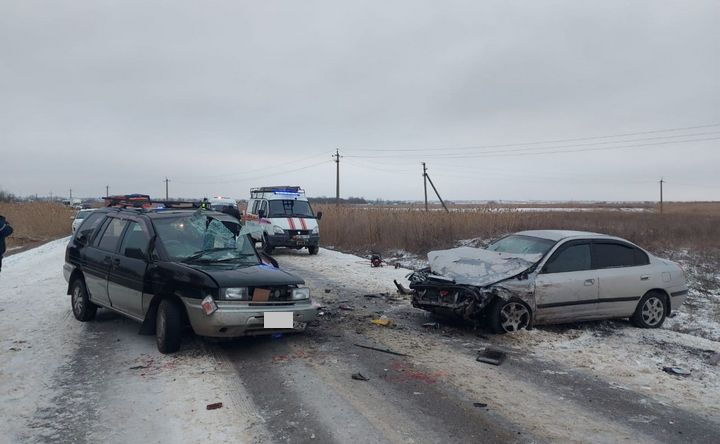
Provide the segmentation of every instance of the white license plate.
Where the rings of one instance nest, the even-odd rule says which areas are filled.
[[[293,328],[294,323],[293,320],[293,312],[264,312],[264,328],[269,328],[278,329],[276,328],[288,329]]]

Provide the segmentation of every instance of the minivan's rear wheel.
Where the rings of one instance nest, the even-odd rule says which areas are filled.
[[[307,248],[309,249],[308,250],[310,255],[314,255],[318,254],[319,250],[319,246],[311,246]]]
[[[158,350],[164,354],[176,352],[180,347],[182,335],[182,309],[177,302],[167,299],[163,299],[158,306],[156,321],[156,339]]]
[[[645,328],[657,328],[663,325],[667,312],[667,297],[663,294],[659,292],[650,292],[645,295],[641,299],[630,321],[638,327]]]
[[[525,329],[529,326],[531,317],[530,309],[525,304],[520,301],[515,299],[505,300],[498,298],[491,308],[490,319],[490,323],[493,330],[497,333],[502,334],[517,331],[521,329]]]
[[[95,317],[98,307],[89,300],[88,293],[84,282],[82,279],[78,278],[73,281],[71,288],[71,304],[73,313],[76,319],[83,322],[91,321]]]

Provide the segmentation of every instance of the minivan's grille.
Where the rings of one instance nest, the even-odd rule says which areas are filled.
[[[256,303],[263,303],[276,304],[279,302],[292,302],[292,287],[249,287],[249,293],[251,297],[251,302]],[[256,289],[259,290],[269,290],[270,292],[265,301],[263,297],[258,297],[258,300],[255,300]]]

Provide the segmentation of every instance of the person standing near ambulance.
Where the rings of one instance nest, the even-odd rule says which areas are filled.
[[[5,238],[9,236],[13,233],[13,229],[6,221],[4,216],[0,215],[0,272],[2,269],[2,259],[4,254],[6,250]]]

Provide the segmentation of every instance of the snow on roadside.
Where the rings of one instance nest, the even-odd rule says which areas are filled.
[[[106,310],[99,310],[96,321],[82,324],[73,318],[62,272],[67,237],[6,258],[0,276],[0,392],[0,434],[7,442],[80,441],[101,442],[255,442],[262,432],[260,423],[233,369],[206,351],[202,341],[189,339],[179,354],[165,356],[156,351],[154,336],[137,335],[139,325]],[[224,407],[218,410],[206,410],[206,405],[223,401]]]

